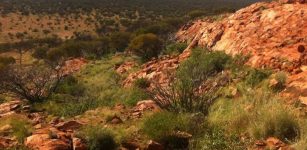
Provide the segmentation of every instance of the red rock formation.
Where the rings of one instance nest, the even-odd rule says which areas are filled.
[[[288,4],[284,4],[276,2],[269,3],[257,3],[243,9],[242,9],[220,21],[214,22],[210,20],[201,20],[195,21],[193,25],[189,28],[183,27],[177,34],[177,39],[182,42],[189,42],[196,36],[200,34],[196,45],[208,48],[214,50],[223,50],[227,53],[233,55],[242,53],[243,54],[251,54],[251,59],[249,60],[249,64],[256,67],[268,67],[290,71],[295,73],[297,64],[300,60],[300,54],[297,50],[298,48],[307,47],[307,5],[298,3]]]

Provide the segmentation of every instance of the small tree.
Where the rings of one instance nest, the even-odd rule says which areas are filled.
[[[170,84],[171,85],[165,87],[157,86],[152,94],[156,102],[163,108],[167,109],[171,111],[180,112],[201,112],[207,114],[209,108],[214,101],[218,96],[216,93],[222,87],[226,85],[229,81],[229,74],[222,72],[230,58],[225,53],[219,52],[213,52],[206,54],[202,52],[198,51],[194,51],[190,59],[184,62],[178,69],[174,79]]]
[[[47,53],[48,49],[44,47],[39,47],[41,48],[37,48],[35,49],[33,54],[31,55],[35,58],[40,59],[45,59],[47,57]]]
[[[110,41],[111,43],[110,44],[111,48],[115,49],[117,51],[122,52],[128,47],[131,37],[130,33],[126,32],[115,32],[117,33],[113,33],[110,37],[111,41]]]
[[[145,61],[146,61],[152,58],[153,57],[157,57],[160,53],[161,52],[163,43],[162,42],[156,35],[149,33],[150,34],[146,34],[140,35],[134,38],[131,42],[128,49],[134,53],[139,56]]]
[[[47,65],[37,65],[29,66],[21,68],[11,65],[0,70],[0,93],[4,93],[13,94],[20,97],[25,99],[32,103],[36,102],[40,102],[44,100],[49,98],[56,89],[64,76],[61,70],[61,66],[55,69]]]

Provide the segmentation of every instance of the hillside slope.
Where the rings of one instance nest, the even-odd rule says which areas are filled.
[[[218,20],[216,19],[208,18],[197,20],[184,26],[177,32],[176,37],[179,42],[185,42],[190,43],[189,47],[178,58],[155,60],[143,65],[143,69],[129,76],[123,84],[128,86],[134,80],[138,78],[148,78],[165,84],[167,75],[172,69],[176,68],[183,59],[189,56],[190,49],[197,46],[206,48],[217,51],[222,50],[231,55],[242,54],[250,56],[248,64],[254,67],[261,68],[269,68],[278,71],[285,71],[290,74],[288,82],[288,86],[283,93],[286,97],[296,100],[298,98],[302,100],[306,99],[307,94],[306,81],[307,72],[306,68],[307,62],[306,50],[307,46],[307,4],[296,3],[274,2],[268,3],[264,2],[260,2],[240,10],[233,14]]]
[[[298,3],[284,4],[276,2],[270,3],[257,3],[243,9],[242,9],[220,21],[212,22],[205,20],[198,20],[192,23],[192,25],[183,27],[177,34],[177,40],[184,42],[191,41],[196,35],[201,34],[195,43],[199,46],[208,48],[214,50],[224,50],[225,52],[233,55],[242,53],[251,55],[250,64],[256,67],[268,67],[297,72],[298,66],[307,64],[306,59],[303,60],[303,64],[299,64],[299,61],[301,53],[298,51],[298,47],[307,47],[307,13],[307,5]]]

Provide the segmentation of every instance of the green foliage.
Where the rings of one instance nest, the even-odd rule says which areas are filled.
[[[261,110],[264,111],[267,110],[268,111],[268,112],[263,114],[262,116],[263,118],[257,122],[251,127],[250,131],[252,135],[256,138],[258,138],[277,137],[286,141],[289,140],[295,140],[299,135],[300,130],[299,123],[295,116],[290,112],[288,112],[284,110],[284,106],[280,106],[280,104],[276,103],[278,104],[273,104],[275,108],[273,108],[273,110],[271,105],[265,106],[267,107]],[[272,110],[268,110],[267,109],[271,108]]]
[[[277,82],[277,84],[272,87],[274,91],[278,91],[276,92],[283,90],[285,87],[287,79],[287,74],[284,72],[277,72],[274,77],[274,78]]]
[[[47,54],[47,59],[53,62],[58,62],[62,59],[64,58],[65,54],[65,52],[60,49],[52,49],[48,51]]]
[[[115,32],[110,35],[110,41],[111,39],[110,44],[111,48],[115,50],[115,51],[122,52],[127,48],[131,39],[131,34],[127,32]]]
[[[83,84],[79,83],[78,79],[73,76],[69,76],[67,77],[63,80],[59,86],[56,91],[56,93],[61,94],[68,94],[74,96],[82,96],[84,94],[85,88]]]
[[[162,42],[156,35],[149,33],[150,34],[146,34],[140,35],[134,38],[129,45],[128,49],[137,55],[141,57],[143,61],[146,61],[152,58],[153,57],[157,57],[160,53],[162,49]]]
[[[159,140],[168,140],[164,138],[167,138],[172,134],[177,131],[183,131],[187,132],[188,130],[189,124],[189,120],[187,116],[179,114],[168,112],[158,112],[160,113],[156,113],[149,117],[145,119],[142,129],[142,131],[146,134],[151,138]]]
[[[245,133],[247,131],[250,136],[255,139],[264,139],[268,137],[272,136],[276,137],[285,141],[291,140],[295,140],[298,136],[300,131],[297,116],[295,115],[294,108],[289,107],[282,104],[280,100],[273,97],[271,93],[260,91],[262,90],[255,90],[247,92],[238,100],[222,99],[217,102],[213,106],[210,110],[209,117],[208,116],[209,122],[213,126],[219,127],[223,129],[228,133],[237,134]]]
[[[246,148],[244,144],[242,143],[238,137],[232,136],[227,136],[223,130],[216,127],[204,126],[203,125],[204,130],[200,136],[194,139],[190,142],[190,147],[188,147],[192,150],[235,150],[233,149],[239,150],[243,150]]]
[[[257,85],[265,79],[269,77],[270,74],[271,73],[265,70],[255,69],[251,69],[248,74],[246,78],[246,83],[251,86],[253,87]]]
[[[174,54],[180,54],[186,49],[188,45],[185,43],[171,43],[173,44],[169,44],[163,52],[165,54],[173,55]]]
[[[201,112],[206,114],[210,106],[216,98],[216,93],[225,83],[224,79],[228,79],[223,74],[217,75],[218,73],[222,71],[231,58],[231,57],[221,52],[217,52],[205,53],[201,50],[194,50],[191,57],[180,65],[177,71],[175,79],[169,88],[161,88],[157,87],[154,93],[160,96],[155,96],[156,100],[161,106],[165,106],[167,104],[166,108],[172,111],[183,112]],[[206,86],[211,90],[204,91],[201,95],[194,91],[198,91],[199,87],[205,83],[206,82]],[[209,84],[216,84],[215,86]]]
[[[90,109],[94,109],[101,106],[112,106],[118,102],[123,103],[129,106],[133,106],[140,100],[148,99],[148,96],[144,90],[137,88],[123,88],[120,82],[121,78],[114,70],[114,66],[121,63],[129,58],[118,55],[110,57],[102,58],[102,60],[97,61],[93,61],[90,63],[83,69],[72,77],[68,76],[60,85],[58,90],[52,96],[48,101],[34,105],[36,110],[44,110],[53,115],[64,117],[70,117],[74,116],[79,115]]]
[[[98,107],[99,105],[96,100],[86,97],[79,97],[81,98],[74,97],[70,95],[60,94],[53,94],[51,98],[47,101],[43,103],[40,103],[34,104],[33,108],[37,111],[40,111],[45,110],[49,114],[62,117],[71,117],[79,115],[83,113],[88,110],[93,109]]]
[[[14,58],[12,57],[0,57],[0,64],[5,65],[14,64],[16,62]]]
[[[150,81],[148,79],[144,78],[138,78],[138,79],[134,81],[134,86],[138,88],[145,89],[149,87],[150,85]]]
[[[110,39],[106,37],[101,37],[100,39],[87,41],[80,41],[76,40],[68,41],[64,43],[58,47],[47,52],[47,58],[52,61],[59,61],[60,59],[72,57],[80,57],[95,58],[99,58],[111,52],[110,47]]]
[[[45,59],[47,56],[48,49],[44,47],[38,47],[40,48],[36,48],[33,53],[32,55],[34,58],[41,59]]]
[[[90,150],[115,150],[117,147],[118,146],[114,139],[114,135],[108,130],[107,129],[96,126],[89,126],[85,128],[78,134],[80,134],[79,136],[83,138],[87,141],[87,145],[89,149]]]
[[[148,99],[150,97],[148,93],[145,93],[147,92],[143,89],[137,88],[133,88],[125,91],[128,92],[128,95],[124,102],[126,105],[131,106],[135,106],[137,103],[139,101]]]
[[[23,143],[24,139],[30,135],[31,135],[31,126],[30,122],[27,121],[23,119],[16,119],[18,118],[11,120],[10,124],[12,127],[13,135],[17,138],[18,142]]]

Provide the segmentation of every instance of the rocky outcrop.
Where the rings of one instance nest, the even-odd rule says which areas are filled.
[[[292,148],[291,147],[280,140],[274,137],[270,137],[265,140],[266,141],[260,140],[255,142],[255,145],[253,149],[258,150],[264,150],[268,149],[275,150],[296,150]]]
[[[86,146],[84,142],[80,139],[76,137],[74,137],[74,130],[76,130],[80,128],[83,124],[80,123],[76,121],[68,121],[64,122],[59,122],[58,124],[51,126],[46,126],[42,128],[37,128],[39,129],[35,130],[31,136],[27,137],[24,144],[28,147],[32,149],[41,150],[72,150],[70,149],[77,150],[86,150]]]
[[[22,104],[20,100],[14,100],[16,101],[11,101],[4,103],[0,105],[0,118],[3,117],[10,115],[15,114],[15,110],[21,107],[21,103]]]
[[[176,35],[178,41],[185,42],[189,42],[197,36],[200,35],[196,43],[197,46],[205,47],[212,50],[223,50],[227,53],[232,55],[239,54],[244,54],[252,56],[250,57],[249,64],[255,67],[268,67],[281,70],[286,70],[290,72],[297,73],[300,65],[305,65],[306,58],[302,58],[302,52],[298,51],[304,47],[307,47],[307,5],[293,2],[285,4],[279,2],[263,3],[257,3],[242,9],[231,15],[219,21],[212,21],[212,19],[198,20],[193,23],[189,28],[183,27]],[[304,62],[303,64],[299,62]]]
[[[182,55],[176,56],[169,56],[167,55],[157,59],[152,60],[146,63],[141,66],[142,69],[136,72],[131,74],[124,80],[123,85],[126,87],[131,86],[135,80],[141,78],[145,78],[152,82],[150,86],[151,87],[155,85],[156,84],[158,84],[162,86],[168,85],[168,84],[170,80],[170,76],[178,67],[180,63],[181,62],[186,59],[190,55],[190,51],[186,51],[181,54]]]
[[[289,73],[288,81],[285,90],[281,93],[285,97],[294,100],[299,98],[303,104],[306,97],[307,89],[306,85],[307,81],[307,49],[307,6],[306,1],[302,0],[280,0],[282,1],[266,3],[264,2],[254,4],[248,7],[242,9],[231,15],[219,17],[224,19],[214,21],[211,19],[198,20],[188,25],[188,27],[184,26],[176,35],[178,41],[191,43],[189,48],[186,51],[195,46],[199,46],[207,48],[210,50],[217,51],[222,50],[231,55],[242,54],[251,56],[250,57],[248,64],[254,67],[263,68],[270,68],[277,71],[280,70],[285,71]]]
[[[64,75],[68,75],[78,71],[82,69],[81,68],[87,64],[87,60],[83,58],[75,58],[73,59],[72,59],[65,61],[64,65],[62,69]]]
[[[141,118],[144,112],[147,111],[152,111],[156,112],[161,111],[161,109],[155,101],[151,100],[142,100],[144,101],[139,101],[136,105],[136,106],[132,108],[131,113],[131,117],[134,118]]]
[[[32,149],[43,150],[70,150],[71,148],[71,144],[70,135],[67,134],[54,128],[43,128],[45,129],[40,129],[34,132],[33,135],[30,136],[26,138],[25,143],[26,146]]]
[[[115,67],[116,72],[120,74],[126,73],[127,72],[135,66],[138,65],[134,62],[130,61],[126,62],[123,63],[123,64],[116,66]]]

